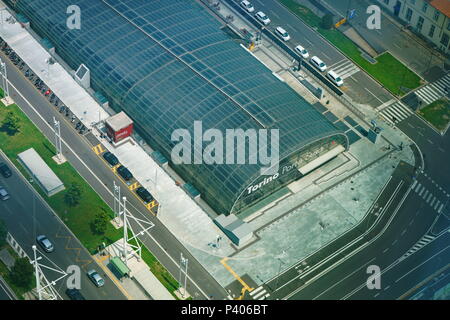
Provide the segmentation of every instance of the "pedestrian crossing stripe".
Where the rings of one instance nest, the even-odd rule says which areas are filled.
[[[426,103],[426,105],[430,104],[446,95],[447,91],[450,87],[450,74],[447,74],[446,76],[415,91],[415,94],[422,100]]]
[[[337,63],[331,66],[330,69],[337,73],[342,79],[345,79],[360,71],[360,67],[359,69],[354,63],[349,60],[344,60],[342,61]]]
[[[380,114],[385,120],[395,125],[394,121],[394,117],[397,123],[404,120],[413,114],[413,113],[409,108],[398,101],[388,106],[381,111]]]
[[[432,241],[436,238],[436,237],[429,235],[425,235],[409,250],[403,256],[403,258],[405,258],[414,253]]]
[[[129,190],[131,190],[131,191],[136,189],[141,185],[137,182],[134,183],[129,186]]]
[[[421,183],[417,183],[417,184],[413,189],[418,195],[419,196],[423,198],[423,200],[427,202],[433,210],[438,212],[439,213],[440,213],[443,207],[443,205],[437,197],[433,195],[433,193],[426,189]]]
[[[103,144],[99,144],[93,147],[92,148],[93,151],[98,155],[104,152],[105,150],[102,145]]]
[[[250,297],[254,300],[263,300],[270,296],[270,294],[262,287],[264,286],[261,286],[256,289],[252,291],[249,293]]]

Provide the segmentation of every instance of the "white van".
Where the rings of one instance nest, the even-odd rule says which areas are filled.
[[[338,86],[338,87],[343,85],[343,81],[341,77],[335,72],[331,70],[327,73],[327,77],[331,80],[332,80],[334,84]]]
[[[303,59],[305,59],[309,58],[309,54],[307,50],[303,47],[301,45],[297,45],[294,49],[295,49],[295,51],[301,55]]]
[[[250,13],[254,12],[254,7],[249,1],[245,0],[240,2],[241,5],[246,11]]]
[[[267,16],[266,14],[265,14],[261,11],[260,11],[255,14],[256,19],[258,20],[265,25],[268,25],[271,21]]]
[[[281,27],[277,27],[276,29],[276,33],[279,37],[285,41],[291,40],[290,39],[290,37],[287,31]]]
[[[311,61],[312,65],[313,65],[319,70],[322,72],[324,72],[327,68],[326,64],[319,58],[317,56],[313,56],[310,61]]]

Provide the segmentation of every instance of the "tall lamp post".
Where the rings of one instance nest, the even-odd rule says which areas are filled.
[[[2,77],[2,88],[4,92],[4,98],[8,98],[9,96],[9,90],[7,74],[6,64],[0,58],[0,70]]]

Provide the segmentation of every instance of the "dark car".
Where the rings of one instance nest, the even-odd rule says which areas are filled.
[[[36,240],[41,247],[48,253],[50,253],[54,251],[54,247],[50,240],[44,235],[40,235],[36,237]]]
[[[117,171],[122,178],[126,181],[132,180],[133,176],[131,173],[125,166],[121,165],[117,170]]]
[[[114,166],[118,164],[119,162],[116,156],[110,152],[106,152],[103,154],[103,158],[112,166]]]
[[[143,187],[140,187],[136,189],[136,192],[141,199],[146,203],[148,203],[155,199],[153,197],[150,193],[150,192]]]
[[[12,174],[12,173],[8,166],[4,163],[0,163],[0,172],[4,178],[7,178],[11,176]]]
[[[67,289],[65,292],[68,297],[72,300],[86,300],[79,290],[75,289]]]

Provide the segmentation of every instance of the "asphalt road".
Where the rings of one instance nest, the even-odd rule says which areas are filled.
[[[5,280],[0,279],[0,300],[15,300],[14,297],[13,293],[8,290],[10,289],[7,288],[5,283],[3,281]]]
[[[53,253],[46,253],[37,245],[42,257],[41,263],[54,268],[53,263],[64,271],[71,265],[78,265],[81,269],[81,291],[86,299],[95,300],[115,299],[113,300],[126,299],[122,293],[110,279],[104,276],[106,286],[98,288],[87,278],[86,272],[93,268],[100,272],[100,268],[91,257],[88,252],[70,232],[38,194],[25,180],[21,174],[9,162],[8,165],[14,174],[6,179],[0,176],[0,184],[6,188],[11,197],[8,201],[0,201],[0,218],[6,222],[9,231],[29,257],[33,258],[32,246],[36,244],[36,236],[42,234],[46,235],[54,245],[55,249]],[[63,299],[68,299],[64,292],[67,287],[64,279],[57,282],[55,287]],[[48,280],[52,281],[57,279],[63,275],[43,268]],[[0,154],[0,163],[8,161]]]
[[[87,182],[91,185],[107,204],[113,207],[113,182],[121,186],[122,196],[126,196],[128,200],[127,207],[130,213],[141,219],[146,219],[155,224],[153,228],[139,238],[176,279],[178,277],[180,253],[189,260],[189,266],[187,288],[188,293],[195,299],[225,299],[228,295],[224,288],[219,284],[170,232],[158,219],[149,213],[142,203],[112,171],[92,150],[92,146],[87,139],[79,135],[65,116],[61,115],[56,108],[49,103],[10,61],[1,51],[2,60],[6,62],[9,81],[15,86],[10,88],[10,93],[15,101],[28,116],[50,141],[54,141],[54,134],[51,124],[54,116],[60,122],[63,154]],[[20,91],[23,97],[17,93],[16,89]]]
[[[280,4],[278,0],[252,0],[255,7],[255,12],[262,11],[267,14],[272,21],[266,28],[273,31],[277,26],[281,26],[287,30],[292,39],[287,43],[293,48],[300,44],[310,52],[310,56],[316,55],[322,59],[327,65],[329,70],[348,70],[352,68],[351,65],[356,66],[333,46],[316,32],[298,18],[285,7]],[[356,103],[367,104],[375,108],[393,98],[389,92],[381,87],[378,83],[361,70],[344,79],[344,86],[340,88]],[[226,0],[225,3],[228,1],[237,1],[235,0]]]
[[[450,243],[448,230],[450,225],[450,172],[448,168],[450,153],[450,131],[443,136],[437,133],[418,117],[414,115],[401,122],[396,126],[415,141],[424,155],[425,168],[423,173],[418,173],[416,179],[419,184],[441,203],[445,205],[440,213],[428,200],[430,196],[425,197],[415,188],[411,191],[389,226],[378,238],[363,250],[336,266],[320,277],[309,283],[300,282],[294,287],[289,288],[288,293],[279,290],[279,299],[387,299],[410,298],[420,287],[426,281],[450,266],[450,257],[448,247]],[[369,265],[378,265],[381,270],[381,290],[369,290],[365,284],[369,275],[365,272]],[[275,278],[268,286],[283,287],[284,281],[277,283]],[[403,257],[410,250],[418,244],[419,249],[413,249],[413,253]],[[429,289],[428,297],[432,296]]]
[[[333,13],[337,16],[346,16],[347,10],[355,9],[356,15],[350,22],[350,23],[378,53],[388,51],[398,58],[409,67],[430,82],[435,80],[442,76],[443,69],[439,72],[429,72],[432,67],[436,66],[442,69],[444,60],[434,51],[427,46],[423,45],[422,41],[418,41],[415,36],[411,36],[409,32],[401,31],[398,24],[394,23],[389,19],[387,14],[382,15],[381,24],[381,29],[377,30],[369,30],[366,26],[366,21],[369,16],[366,12],[367,8],[375,3],[364,0],[360,0],[356,1],[352,0],[323,0],[321,3]],[[403,3],[401,11],[405,10]]]
[[[448,257],[449,233],[445,232],[417,251],[402,260],[401,257],[407,252],[425,235],[435,236],[430,231],[430,227],[437,218],[437,214],[429,210],[414,193],[410,193],[404,204],[382,236],[358,253],[345,261],[317,280],[305,286],[293,295],[289,295],[289,299],[396,299],[415,286],[444,265],[449,263]],[[369,275],[366,268],[370,265],[378,265],[381,270],[381,289],[370,290],[365,286]]]

